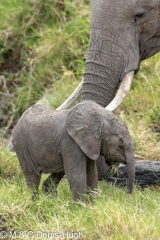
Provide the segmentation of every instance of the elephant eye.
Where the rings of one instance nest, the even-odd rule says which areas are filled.
[[[119,144],[120,149],[124,149],[124,145],[122,143],[120,146]]]
[[[123,138],[120,138],[119,141],[119,147],[120,149],[124,149],[124,143]]]
[[[144,16],[145,10],[143,9],[139,9],[135,14],[135,23],[136,23],[138,19],[142,18]]]
[[[120,145],[123,145],[124,142],[122,136],[119,140]]]
[[[140,18],[143,17],[144,13],[145,12],[139,12],[141,13],[137,13],[135,16],[136,18]]]

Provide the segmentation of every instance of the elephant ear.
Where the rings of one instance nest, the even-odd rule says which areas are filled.
[[[82,102],[71,109],[68,115],[66,124],[68,133],[75,141],[79,146],[84,153],[91,159],[93,160],[97,160],[100,154],[101,144],[101,128],[102,130],[101,115],[96,111],[96,107],[92,103]]]

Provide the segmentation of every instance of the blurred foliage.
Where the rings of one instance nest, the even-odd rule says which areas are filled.
[[[89,38],[90,5],[90,1],[86,0],[44,0],[1,0],[0,11],[0,104],[0,126],[3,138],[9,132],[25,109],[36,102],[40,99],[46,104],[56,108],[68,97],[82,79],[84,71],[85,61]],[[160,159],[160,58],[160,53],[151,58],[142,62],[140,71],[136,76],[133,83],[131,91],[121,106],[116,110],[116,114],[122,118],[126,123],[132,135],[135,145],[135,151],[138,158]]]
[[[6,0],[2,0],[0,8],[1,15],[0,16],[0,89],[0,101],[5,103],[2,108],[4,114],[7,114],[8,121],[12,116],[16,121],[26,108],[33,104],[43,96],[44,92],[54,88],[55,82],[67,79],[72,75],[72,80],[70,84],[81,80],[84,70],[85,56],[87,49],[89,37],[89,1],[82,1],[74,0],[70,1],[56,0],[16,0],[12,1]],[[7,122],[0,124],[3,126]]]

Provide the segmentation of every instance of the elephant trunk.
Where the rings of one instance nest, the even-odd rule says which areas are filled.
[[[108,106],[116,95],[116,92],[121,82],[127,82],[126,86],[122,85],[122,93],[119,98],[119,95],[114,102],[115,106],[107,108],[108,110],[112,111],[116,109],[125,98],[130,88],[134,75],[134,70],[137,69],[136,61],[134,61],[134,55],[131,49],[129,55],[126,52],[123,46],[118,45],[112,40],[113,36],[108,33],[107,31],[102,33],[101,31],[93,28],[91,32],[89,48],[88,49],[86,61],[84,78],[82,92],[82,100],[90,100],[95,102],[104,107]],[[129,45],[128,41],[125,45]],[[128,83],[129,78],[129,85]]]
[[[126,166],[128,176],[127,181],[127,188],[126,192],[129,194],[131,194],[133,190],[133,186],[135,177],[135,163],[134,156],[128,156]]]
[[[126,26],[129,32],[126,38],[122,24],[118,28],[119,20],[118,16],[113,17],[115,13],[115,4],[112,5],[110,1],[97,1],[93,0],[91,3],[91,13],[90,34],[90,38],[88,50],[86,58],[86,62],[84,78],[84,82],[82,92],[82,100],[91,100],[97,103],[103,107],[108,106],[113,99],[115,95],[120,83],[124,79],[125,75],[131,72],[133,73],[138,67],[139,59],[139,48],[132,40],[133,33],[137,38],[137,36],[127,23]]]
[[[114,64],[113,61],[113,56],[108,56],[102,52],[98,51],[89,50],[87,56],[83,85],[82,92],[82,99],[83,101],[88,100],[94,101],[103,107],[106,107],[113,99],[118,88],[121,77],[121,74],[123,70],[122,61],[116,57],[116,59],[114,55]],[[115,65],[119,65],[120,64],[119,68]]]

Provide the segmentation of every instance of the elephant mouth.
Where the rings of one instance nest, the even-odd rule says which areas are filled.
[[[106,158],[105,161],[108,166],[111,167],[112,165],[117,163],[117,160],[112,156],[110,156]]]
[[[131,71],[127,73],[122,80],[122,81],[118,90],[114,98],[108,106],[106,106],[106,110],[113,111],[123,102],[127,95],[131,87],[132,82],[134,77],[135,71]],[[83,79],[75,90],[63,104],[56,109],[58,110],[66,109],[68,108],[75,102],[82,92],[83,81]]]
[[[112,154],[108,156],[105,158],[106,165],[107,164],[110,166],[114,165],[117,166],[121,163],[126,164],[126,160],[123,155],[119,154]]]

